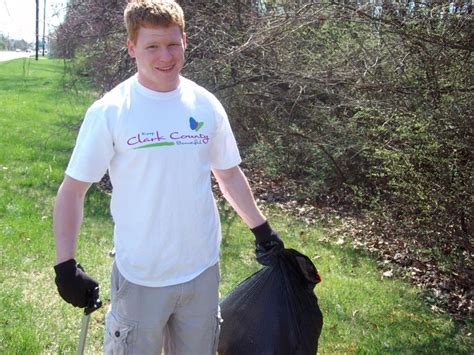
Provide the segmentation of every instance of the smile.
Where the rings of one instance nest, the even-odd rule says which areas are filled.
[[[168,72],[173,70],[175,66],[176,65],[170,65],[172,66],[164,67],[155,67],[156,70],[164,72]]]

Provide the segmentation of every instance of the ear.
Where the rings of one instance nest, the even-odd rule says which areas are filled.
[[[135,58],[135,46],[133,42],[129,37],[127,40],[128,55],[129,54],[131,58]]]
[[[187,43],[187,38],[186,33],[183,32],[182,38],[183,44],[184,49],[186,49]]]

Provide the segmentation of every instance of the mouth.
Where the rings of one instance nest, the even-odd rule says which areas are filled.
[[[174,65],[159,67],[155,67],[155,69],[161,72],[170,72],[174,69],[175,65],[173,64]]]

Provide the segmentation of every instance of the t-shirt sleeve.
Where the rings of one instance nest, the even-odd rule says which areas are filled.
[[[211,142],[211,167],[218,169],[228,169],[238,165],[241,163],[241,159],[237,144],[234,136],[226,113],[224,109],[216,98],[215,103],[216,131],[214,137]]]
[[[91,183],[100,181],[107,170],[114,153],[113,137],[111,128],[106,116],[101,108],[92,106],[87,112],[79,132],[73,152],[66,171],[67,175],[77,180]]]

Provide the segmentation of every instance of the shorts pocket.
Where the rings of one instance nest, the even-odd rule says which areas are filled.
[[[126,293],[129,287],[130,282],[126,280],[121,274],[117,267],[116,263],[114,262],[112,270],[111,281],[111,286],[112,298],[115,302],[118,299],[123,297]]]
[[[133,339],[135,334],[136,322],[132,322],[120,320],[110,311],[106,314],[105,323],[105,331],[104,354],[111,355],[123,355],[132,354]]]

